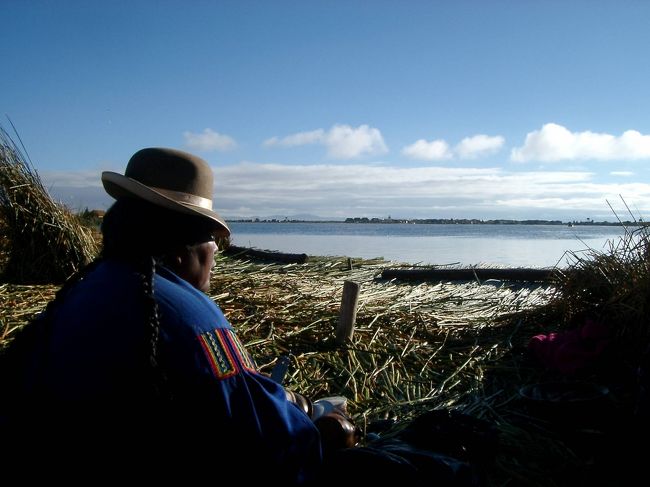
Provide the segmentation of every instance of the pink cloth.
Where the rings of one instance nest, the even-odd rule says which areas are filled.
[[[570,331],[537,335],[532,337],[528,344],[528,348],[533,354],[545,367],[570,375],[593,364],[605,349],[609,342],[609,330],[604,324],[588,319],[582,327]]]

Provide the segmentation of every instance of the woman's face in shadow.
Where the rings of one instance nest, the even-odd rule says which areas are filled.
[[[217,246],[213,239],[208,241],[184,248],[174,260],[173,270],[182,278],[198,289],[205,292],[209,291],[210,283],[211,271],[215,263],[214,256],[217,250]]]

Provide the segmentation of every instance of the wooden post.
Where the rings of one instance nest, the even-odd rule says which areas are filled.
[[[339,321],[336,333],[336,341],[337,345],[343,345],[346,341],[351,340],[354,332],[354,328],[356,320],[358,297],[360,289],[360,284],[350,281],[345,281],[343,289]]]
[[[352,270],[352,259],[348,257],[347,260],[347,262],[348,270]]]

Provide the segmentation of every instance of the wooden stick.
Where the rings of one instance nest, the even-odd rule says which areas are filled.
[[[360,289],[360,284],[350,281],[344,281],[339,321],[336,333],[336,344],[341,345],[347,341],[351,340],[354,332],[354,328],[356,320],[358,297]]]

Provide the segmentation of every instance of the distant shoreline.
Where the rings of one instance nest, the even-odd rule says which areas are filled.
[[[538,220],[534,219],[526,220],[520,220],[498,219],[491,220],[469,219],[417,219],[367,218],[347,218],[344,220],[325,220],[281,219],[270,218],[268,219],[257,218],[243,219],[227,219],[227,222],[236,223],[339,223],[366,224],[457,224],[480,225],[548,225],[573,226],[646,226],[648,223],[640,221],[622,221],[624,222],[596,221],[591,220],[583,221],[571,221],[565,222],[558,220]]]

